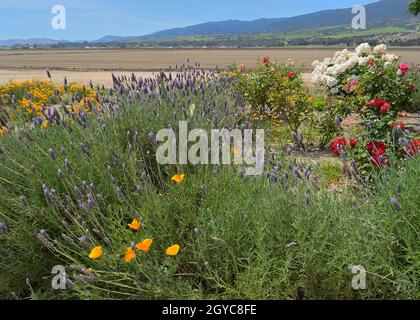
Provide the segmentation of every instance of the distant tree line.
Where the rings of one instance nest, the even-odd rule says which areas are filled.
[[[256,48],[267,47],[278,48],[302,46],[340,46],[353,47],[364,42],[368,42],[372,45],[376,45],[381,43],[385,43],[392,46],[400,46],[404,47],[415,46],[420,46],[420,38],[406,39],[399,37],[388,39],[383,36],[362,36],[360,37],[334,38],[317,38],[319,37],[292,39],[288,40],[282,39],[249,39],[245,38],[239,39],[184,40],[175,40],[167,39],[157,40],[125,42],[98,43],[94,44],[84,43],[63,43],[46,46],[41,45],[27,46],[15,46],[15,48],[25,49],[36,48],[64,49],[81,48],[97,48],[110,49],[114,48],[121,49],[140,48],[161,47],[166,48],[170,47],[175,48]]]

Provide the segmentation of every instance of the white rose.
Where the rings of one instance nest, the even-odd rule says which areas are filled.
[[[331,94],[336,94],[340,91],[339,90],[336,86],[335,88],[333,88],[330,90]]]
[[[336,86],[338,82],[338,80],[336,78],[332,77],[331,78],[330,76],[326,78],[327,83],[328,87],[331,87],[329,88]]]
[[[349,50],[345,49],[341,52],[341,57],[346,60],[352,55],[352,54]]]
[[[360,57],[358,60],[358,64],[361,65],[366,65],[370,59],[370,57]]]
[[[367,43],[363,43],[357,47],[355,51],[356,51],[357,55],[361,56],[364,55],[368,55],[370,54],[372,49],[370,45]]]
[[[399,58],[397,55],[393,54],[386,54],[383,56],[383,60],[393,63],[391,62],[396,62],[400,59]]]
[[[387,46],[384,44],[379,44],[381,45],[377,45],[374,49],[374,53],[378,55],[382,55],[386,53],[387,49]]]

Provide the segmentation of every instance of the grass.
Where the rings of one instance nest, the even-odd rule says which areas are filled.
[[[364,37],[382,35],[389,35],[401,33],[409,31],[409,29],[401,27],[392,27],[370,28],[366,30],[351,30],[348,26],[342,25],[337,26],[323,27],[312,29],[306,29],[288,32],[273,32],[257,34],[238,34],[216,35],[201,35],[181,36],[157,39],[152,39],[154,38],[144,40],[140,39],[132,39],[123,42],[128,43],[156,43],[157,45],[168,42],[175,43],[180,43],[201,42],[211,46],[214,43],[218,43],[223,40],[236,42],[245,40],[249,41],[276,40],[294,40],[315,38],[332,39],[344,39],[356,37]]]
[[[191,127],[235,127],[248,122],[242,100],[219,83],[210,79],[204,90],[193,93],[191,87],[178,91],[164,91],[159,95],[148,94],[130,95],[122,85],[121,93],[113,94],[114,112],[107,108],[84,120],[76,114],[74,124],[51,126],[48,130],[25,128],[1,137],[0,168],[0,221],[7,223],[8,229],[0,233],[0,294],[1,298],[82,299],[383,299],[418,299],[420,194],[417,186],[420,182],[420,158],[406,161],[402,172],[396,167],[383,171],[371,186],[349,183],[333,192],[326,188],[327,182],[339,172],[338,165],[311,166],[292,157],[282,156],[277,149],[266,170],[271,176],[242,177],[235,166],[157,166],[154,160],[155,146],[149,134],[170,125],[175,128],[179,120],[188,120]],[[51,268],[58,264],[66,266],[73,287],[59,292],[51,290]],[[137,253],[135,261],[127,265],[123,259],[127,246],[151,237],[154,242],[148,254]],[[346,267],[351,264],[364,266],[367,271],[367,290],[356,291],[351,288],[352,273]],[[97,245],[103,245],[104,255],[95,261],[88,258],[90,249]],[[37,238],[41,230],[46,230],[53,248],[47,250]],[[165,249],[176,242],[182,249],[176,257],[165,256]],[[141,220],[142,227],[137,233],[128,229],[127,224],[135,217]],[[170,180],[174,173],[186,173],[184,184],[174,185]],[[185,113],[182,107],[195,104],[195,113]],[[400,211],[390,201],[396,196],[401,207]],[[79,239],[83,234],[88,238],[86,248]],[[67,158],[73,169],[69,173],[64,163]],[[61,178],[57,173],[59,168],[64,172]],[[139,140],[134,138],[134,132],[139,132]],[[81,152],[81,142],[88,152]],[[49,148],[53,148],[54,156],[50,155]]]
[[[390,34],[406,32],[407,30],[408,29],[397,27],[386,27],[382,28],[377,28],[359,31],[355,31],[351,32],[341,33],[333,35],[327,35],[323,37],[325,38],[339,39],[355,37],[370,36],[377,35]]]

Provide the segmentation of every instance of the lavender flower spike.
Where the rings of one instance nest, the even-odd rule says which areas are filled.
[[[56,156],[53,149],[51,148],[49,148],[49,153],[52,160],[56,160]]]
[[[397,197],[392,197],[391,200],[391,202],[394,207],[397,211],[401,211],[402,209],[402,207],[398,201]]]
[[[3,232],[7,231],[8,229],[8,227],[6,223],[0,220],[0,233]]]
[[[53,249],[54,247],[54,246],[49,235],[48,234],[45,230],[40,230],[38,234],[37,235],[38,240],[42,243],[43,246],[49,249]]]

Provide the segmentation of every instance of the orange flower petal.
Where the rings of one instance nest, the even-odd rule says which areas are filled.
[[[176,244],[166,249],[166,254],[171,256],[175,256],[179,253],[180,247],[178,244]]]
[[[146,239],[140,243],[139,242],[136,246],[137,250],[145,252],[148,252],[150,248],[151,244],[152,246],[153,240],[151,239]]]
[[[102,247],[100,246],[98,246],[92,249],[90,255],[89,253],[89,258],[92,259],[96,260],[97,259],[102,256],[103,252]]]
[[[178,184],[181,184],[185,179],[185,174],[176,174],[178,175],[174,175],[172,178],[172,182],[173,181]]]
[[[124,261],[127,263],[131,263],[131,262],[136,256],[135,252],[134,251],[131,247],[128,247],[125,254]]]
[[[129,224],[128,225],[129,228],[133,230],[139,230],[141,226],[141,222],[136,219],[132,219],[134,220]]]

